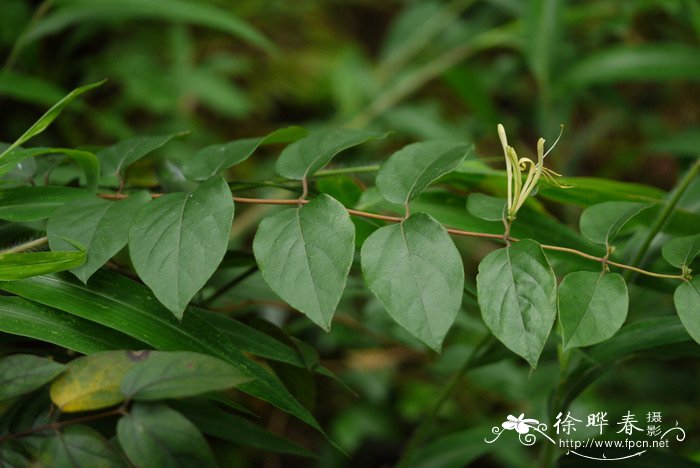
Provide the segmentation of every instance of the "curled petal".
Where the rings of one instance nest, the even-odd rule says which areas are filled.
[[[516,428],[517,427],[517,423],[516,422],[508,421],[503,423],[502,422],[502,427],[507,430],[512,430]]]

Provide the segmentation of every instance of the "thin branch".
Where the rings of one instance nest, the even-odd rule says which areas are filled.
[[[670,279],[685,280],[684,275],[674,275],[655,273],[632,266],[608,260],[604,257],[599,257],[571,248],[542,244],[541,247],[545,250],[559,251],[579,256],[596,262],[603,263],[649,276],[660,278]],[[263,199],[239,197],[233,196],[234,201],[239,203],[254,204],[277,205],[293,205],[306,204],[310,200],[288,199]],[[448,233],[461,236],[492,239],[502,241],[507,243],[512,242],[518,242],[520,239],[500,234],[495,234],[469,231],[445,227]],[[347,209],[348,213],[352,215],[362,217],[397,223],[404,221],[401,217],[384,215],[352,209]],[[123,199],[129,196],[125,194],[112,194],[102,193],[97,196],[106,199]],[[150,195],[155,198],[162,196],[163,194],[154,193]]]
[[[103,413],[89,415],[62,421],[58,421],[38,426],[16,433],[10,433],[0,436],[0,444],[8,440],[12,440],[32,435],[33,434],[47,430],[59,430],[66,426],[93,421],[109,417],[118,415],[122,416],[127,414],[127,402],[117,408]]]

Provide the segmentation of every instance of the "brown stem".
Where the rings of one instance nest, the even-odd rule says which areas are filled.
[[[123,415],[127,414],[127,403],[123,403],[120,407],[103,413],[88,415],[63,421],[59,421],[38,426],[16,433],[10,433],[0,436],[0,444],[6,441],[24,437],[46,430],[55,430],[57,431],[66,426],[92,421],[118,415]]]
[[[601,263],[603,262],[616,267],[632,271],[649,276],[660,278],[671,279],[685,280],[684,275],[675,275],[655,273],[632,266],[616,262],[571,248],[544,244],[541,244],[542,249],[568,253]],[[520,240],[509,235],[509,228],[505,234],[495,234],[476,232],[445,227],[448,233],[461,236],[493,239],[502,241],[507,243],[516,242]],[[239,197],[233,196],[234,201],[239,203],[254,204],[277,205],[292,205],[305,204],[309,202],[308,200],[296,199],[263,199]],[[400,217],[383,215],[374,213],[351,209],[347,209],[349,214],[356,216],[380,220],[388,222],[401,223],[404,219]],[[128,195],[122,194],[112,194],[102,193],[97,196],[106,199],[123,199],[128,197]],[[154,193],[150,195],[155,198],[162,196],[163,194]]]

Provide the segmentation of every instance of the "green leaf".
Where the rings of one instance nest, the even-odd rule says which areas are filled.
[[[665,260],[672,265],[679,268],[690,265],[700,251],[700,234],[689,236],[671,239],[662,246],[662,254]]]
[[[13,143],[0,154],[0,163],[2,163],[7,154],[30,139],[43,132],[58,116],[69,103],[82,94],[103,84],[106,80],[80,87],[72,91],[55,104]]]
[[[254,447],[265,451],[283,453],[307,457],[315,457],[312,452],[276,434],[272,433],[242,417],[226,412],[209,402],[192,400],[184,402],[178,401],[172,404],[173,408],[180,412],[197,426],[204,434],[232,442],[237,445]]]
[[[28,337],[57,345],[84,354],[88,354],[113,349],[139,349],[145,347],[142,343],[117,331],[62,311],[41,305],[19,297],[0,297],[0,331],[16,335]]]
[[[440,350],[445,336],[455,319],[462,302],[464,279],[464,272],[461,257],[445,228],[429,215],[424,213],[416,213],[401,223],[380,228],[367,239],[361,249],[361,260],[364,279],[371,290],[377,296],[393,319],[412,334],[435,350]]]
[[[86,250],[83,248],[74,252],[42,252],[14,253],[0,254],[0,281],[17,280],[29,277],[67,270],[84,264],[86,259]]]
[[[276,46],[254,28],[234,15],[229,11],[206,4],[182,0],[149,0],[146,4],[140,0],[101,0],[97,2],[90,0],[62,0],[60,7],[46,17],[28,32],[24,38],[25,42],[32,42],[48,35],[54,34],[74,24],[81,23],[91,23],[102,20],[107,21],[137,19],[156,20],[197,25],[227,33],[244,40],[269,52],[276,51]]]
[[[529,3],[529,9],[525,19],[526,55],[529,66],[541,87],[546,87],[550,79],[552,62],[554,53],[558,50],[559,42],[557,36],[562,24],[561,15],[563,2],[559,0],[536,0]]]
[[[223,390],[234,387],[252,379],[230,364],[220,359],[204,354],[186,351],[174,352],[144,351],[139,356],[138,363],[128,371],[121,383],[121,392],[128,398],[132,400],[144,401],[193,396],[208,392]]]
[[[304,206],[283,211],[262,221],[254,238],[253,248],[263,279],[281,298],[306,315],[317,324],[326,330],[330,329],[332,319],[343,292],[354,254],[354,226],[346,209],[336,200],[323,194]]]
[[[87,191],[96,192],[100,173],[100,164],[96,155],[88,151],[62,148],[45,148],[30,148],[29,149],[17,148],[10,152],[5,157],[0,163],[0,176],[7,173],[16,167],[18,163],[28,158],[51,154],[63,154],[72,158],[79,164],[85,173]]]
[[[14,188],[0,189],[0,219],[15,222],[35,221],[47,218],[55,211],[66,203],[76,200],[95,197],[91,193],[85,190],[68,187],[41,186],[35,187],[24,186]]]
[[[484,443],[485,434],[489,434],[491,427],[477,426],[476,428],[450,433],[439,438],[416,451],[414,456],[410,461],[411,468],[458,468],[468,466],[488,451],[492,450],[492,446]]]
[[[556,299],[556,278],[547,258],[538,243],[529,239],[524,239],[510,246],[492,252],[481,261],[477,278],[478,300],[483,320],[492,333],[512,351],[527,360],[531,367],[535,368],[548,337],[555,319],[557,310]]]
[[[31,465],[29,460],[22,454],[17,451],[13,450],[9,447],[5,446],[0,446],[0,466],[10,468],[24,468]]]
[[[147,204],[141,209],[130,230],[129,241],[130,257],[138,275],[164,305],[180,318],[192,297],[197,293],[216,270],[226,251],[234,212],[234,205],[231,193],[223,177],[217,176],[204,183],[192,193],[176,193],[165,195]]]
[[[565,348],[589,346],[611,338],[622,326],[627,316],[629,299],[626,285],[622,276],[616,273],[603,274],[586,271],[577,271],[567,275],[561,283],[558,292],[558,300],[559,316],[563,333],[563,343]]]
[[[205,180],[227,169],[248,159],[259,146],[269,144],[294,142],[307,135],[307,131],[301,127],[294,126],[277,130],[263,137],[251,138],[237,140],[223,144],[211,145],[195,153],[190,159],[186,160],[182,168],[184,175],[191,180]]]
[[[607,48],[603,51],[589,55],[580,62],[569,68],[568,72],[564,80],[568,85],[576,87],[583,87],[601,83],[606,83],[626,81],[661,81],[691,79],[696,80],[700,79],[700,57],[695,47],[678,43],[657,43],[632,46],[621,46]]]
[[[677,312],[685,328],[691,336],[696,342],[700,343],[700,275],[691,280],[684,282],[676,288],[674,295],[674,301]]]
[[[89,287],[68,275],[50,275],[10,282],[0,283],[0,289],[17,294],[95,322],[133,337],[161,351],[196,351],[219,357],[231,363],[245,373],[255,377],[253,381],[242,384],[239,389],[264,400],[292,414],[321,432],[320,427],[311,414],[292,397],[280,381],[256,363],[246,358],[227,337],[203,319],[196,309],[190,308],[180,323],[165,307],[161,306],[151,292],[143,285],[116,274],[100,270],[91,278]],[[144,347],[122,346],[127,349],[141,349]]]
[[[562,405],[566,406],[589,385],[598,378],[618,360],[627,359],[635,353],[663,346],[689,342],[691,338],[677,317],[667,316],[638,321],[625,326],[612,338],[602,342],[586,350],[585,359],[580,360],[578,365],[568,373],[562,391]]]
[[[186,418],[179,413],[163,405],[136,403],[128,414],[122,417],[117,424],[117,434],[120,445],[131,462],[138,466],[183,468],[200,467],[216,467],[212,452],[198,428]]]
[[[356,129],[337,129],[329,131],[314,133],[290,145],[284,149],[277,160],[275,167],[277,173],[281,176],[289,179],[300,180],[312,176],[329,163],[334,156],[347,149],[373,139],[383,138],[385,135],[375,132]]]
[[[503,219],[506,202],[506,200],[504,199],[491,196],[480,193],[472,193],[467,200],[467,211],[477,218],[489,221],[500,221]]]
[[[76,468],[89,467],[102,468],[123,467],[127,465],[115,450],[111,447],[100,433],[91,427],[83,425],[73,425],[63,428],[60,434],[56,434],[47,438],[42,445],[39,460],[43,466],[66,467]]]
[[[50,359],[28,354],[18,354],[6,357],[0,360],[0,401],[5,400],[29,392],[38,388],[51,381],[65,369],[65,366]]]
[[[591,241],[599,244],[610,245],[615,238],[622,227],[631,219],[643,210],[650,207],[648,204],[618,201],[611,201],[591,206],[582,213],[580,220],[580,229],[582,234]]]
[[[53,382],[50,388],[51,401],[64,412],[75,412],[95,410],[109,407],[124,401],[126,396],[120,391],[120,384],[129,369],[135,365],[139,357],[139,353],[119,350],[101,352],[78,358],[68,363],[66,372]]]
[[[392,203],[407,203],[416,197],[433,181],[459,167],[467,155],[472,150],[473,146],[465,143],[438,140],[411,144],[396,152],[385,161],[380,168],[376,180],[376,185],[383,198]]]
[[[87,253],[87,258],[84,264],[70,271],[85,284],[91,275],[122,249],[128,242],[131,224],[139,210],[152,199],[146,192],[139,192],[119,201],[109,201],[98,198],[83,199],[68,203],[56,211],[49,219],[47,226],[49,244],[52,250],[69,249],[71,245],[64,239],[71,239],[85,246]]]
[[[181,137],[188,134],[188,132],[181,132],[166,135],[154,136],[143,136],[131,138],[120,142],[99,151],[97,155],[101,163],[101,171],[102,175],[120,175],[130,165],[144,157],[153,151],[163,146],[175,138]]]

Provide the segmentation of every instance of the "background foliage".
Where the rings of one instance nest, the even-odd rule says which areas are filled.
[[[51,251],[75,251],[51,260],[79,266],[77,278],[90,278],[88,292],[67,273],[2,283],[2,354],[35,354],[54,358],[36,367],[41,375],[24,390],[2,394],[2,435],[49,423],[62,415],[46,412],[66,369],[56,363],[81,368],[77,355],[120,349],[157,348],[162,354],[188,352],[233,375],[183,394],[159,393],[140,402],[136,370],[108,379],[115,406],[126,397],[136,401],[126,416],[110,405],[79,407],[78,412],[109,408],[104,420],[68,427],[62,438],[32,436],[21,450],[7,442],[0,449],[0,457],[41,455],[45,464],[59,463],[67,447],[115,437],[132,462],[146,452],[129,433],[136,422],[173,427],[165,443],[190,448],[182,457],[229,466],[378,466],[395,464],[413,439],[410,466],[462,466],[471,462],[496,466],[523,466],[556,460],[558,454],[482,440],[510,413],[551,421],[558,403],[579,412],[663,411],[667,421],[678,420],[689,433],[675,453],[698,461],[698,349],[678,321],[673,295],[677,282],[626,274],[630,310],[619,338],[572,353],[571,363],[558,356],[558,329],[549,340],[535,370],[500,345],[483,339],[489,335],[474,296],[478,263],[500,244],[491,240],[453,236],[464,265],[466,293],[439,355],[414,338],[384,312],[392,309],[365,287],[357,254],[329,332],[326,311],[304,317],[282,301],[255,266],[253,238],[262,219],[285,215],[287,208],[237,204],[231,233],[211,225],[201,251],[180,252],[190,262],[226,253],[217,271],[200,271],[183,297],[171,297],[164,275],[168,260],[145,257],[133,264],[123,248],[129,233],[116,235],[132,216],[114,219],[106,200],[80,199],[81,208],[56,212],[73,194],[66,186],[124,187],[135,214],[149,198],[138,191],[212,193],[227,190],[220,178],[195,187],[220,169],[193,165],[193,154],[236,139],[225,180],[237,196],[290,199],[299,195],[298,176],[298,168],[281,163],[282,144],[302,137],[298,124],[312,132],[347,127],[367,130],[310,185],[313,198],[324,192],[351,209],[404,214],[376,174],[377,166],[397,150],[417,141],[443,139],[475,143],[475,151],[457,171],[443,177],[411,203],[412,212],[423,211],[452,228],[502,234],[502,222],[485,219],[471,193],[505,196],[505,177],[496,124],[502,121],[516,150],[530,157],[541,134],[551,143],[564,123],[564,136],[547,161],[573,188],[539,187],[536,200],[524,206],[511,234],[604,256],[604,242],[578,223],[583,209],[606,201],[652,204],[618,232],[616,260],[673,275],[684,262],[669,250],[669,239],[699,234],[700,178],[691,179],[659,235],[650,235],[683,175],[697,162],[700,64],[700,6],[692,0],[618,2],[608,1],[305,1],[152,0],[147,3],[128,0],[3,0],[1,7],[0,141],[14,142],[50,107],[79,85],[109,80],[68,105],[57,120],[26,147],[73,148],[72,152],[41,151],[3,175],[4,185],[37,185],[0,200],[0,241],[6,249],[44,234],[48,214]],[[85,260],[80,238],[80,212],[103,213],[106,242],[100,244],[100,261]],[[571,271],[599,271],[600,265],[566,254],[546,252],[560,280]],[[144,220],[187,204],[186,195],[171,194],[150,204]],[[13,204],[28,199],[30,191],[56,197],[53,203],[23,207],[20,215],[11,215]],[[358,249],[380,223],[352,217]],[[243,390],[212,398],[206,393],[235,386]],[[435,414],[435,403],[447,388],[451,393]],[[586,340],[562,330],[565,343]],[[145,288],[133,283],[135,271],[163,306]],[[86,153],[99,156],[99,174]],[[281,386],[264,369],[273,370],[287,388]],[[181,324],[175,319],[193,299]],[[108,448],[102,459],[119,458]],[[226,216],[234,206],[216,206]],[[110,271],[98,268],[111,257]],[[50,318],[49,333],[39,324]]]

